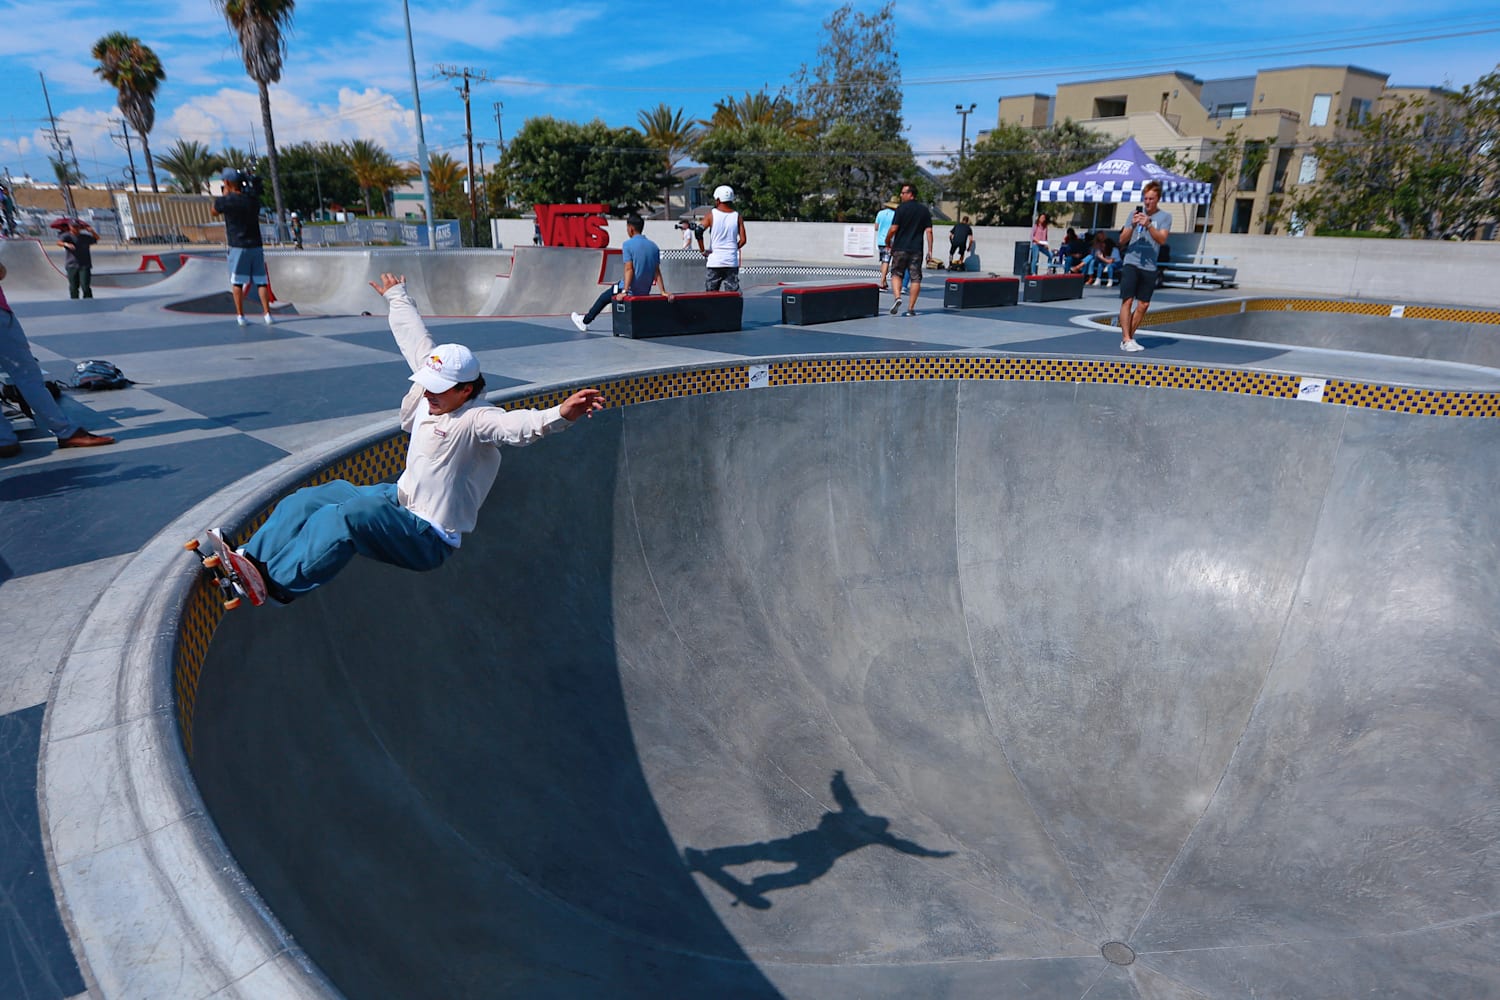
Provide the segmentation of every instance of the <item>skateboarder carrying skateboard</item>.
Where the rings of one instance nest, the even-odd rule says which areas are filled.
[[[388,301],[390,328],[414,375],[400,410],[402,428],[411,434],[405,468],[396,483],[359,486],[340,480],[305,488],[282,500],[265,523],[241,550],[264,578],[270,596],[284,603],[331,580],[356,554],[419,572],[438,568],[461,543],[462,535],[474,529],[478,512],[495,481],[501,459],[500,445],[526,446],[604,407],[599,389],[583,388],[549,410],[502,410],[483,401],[484,380],[472,351],[460,344],[436,345],[407,293],[404,277],[386,273],[370,286]]]

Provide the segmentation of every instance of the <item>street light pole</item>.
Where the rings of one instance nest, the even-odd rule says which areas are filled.
[[[436,249],[435,221],[429,170],[428,150],[426,146],[413,44],[408,0],[403,0],[406,33],[418,144],[417,149],[417,161],[423,188],[424,210],[429,249]]]
[[[956,113],[960,115],[962,120],[961,127],[960,162],[960,167],[963,164],[966,150],[966,134],[967,118],[977,107],[977,103],[971,103],[966,109],[960,104],[955,106]]]
[[[966,135],[967,118],[977,107],[977,102],[972,102],[966,109],[960,104],[955,105],[956,113],[961,116],[961,138],[959,154],[961,172],[965,161],[966,147],[967,142]],[[960,216],[962,206],[960,200],[958,207]]]

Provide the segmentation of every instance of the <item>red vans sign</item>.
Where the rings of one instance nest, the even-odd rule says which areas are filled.
[[[548,205],[535,204],[534,207],[543,245],[563,247],[604,248],[609,245],[606,214],[610,206],[601,204],[570,204]]]

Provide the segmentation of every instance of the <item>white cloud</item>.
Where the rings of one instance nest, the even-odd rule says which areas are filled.
[[[309,101],[281,87],[271,88],[272,119],[278,146],[317,141],[339,142],[360,137],[380,144],[398,158],[415,156],[416,141],[415,114],[390,93],[374,87],[358,91],[340,87],[335,103]],[[178,138],[201,142],[216,150],[228,145],[265,152],[259,96],[254,90],[223,89],[209,95],[196,97],[179,106],[153,131],[153,139],[165,146]]]

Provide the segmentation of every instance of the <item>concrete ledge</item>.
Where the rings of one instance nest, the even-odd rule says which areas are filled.
[[[874,283],[849,283],[836,285],[786,288],[781,293],[781,323],[791,325],[808,325],[873,316],[879,313],[879,286]]]
[[[943,307],[956,309],[1012,306],[1017,304],[1021,283],[1019,278],[995,276],[991,277],[950,277],[945,279]]]
[[[1054,274],[1052,275],[1034,275],[1026,277],[1024,288],[1024,302],[1038,302],[1081,299],[1085,280],[1082,275],[1070,274]]]
[[[738,331],[742,328],[743,298],[738,292],[701,292],[663,296],[626,296],[616,299],[613,304],[613,335],[637,339],[670,336]]]

